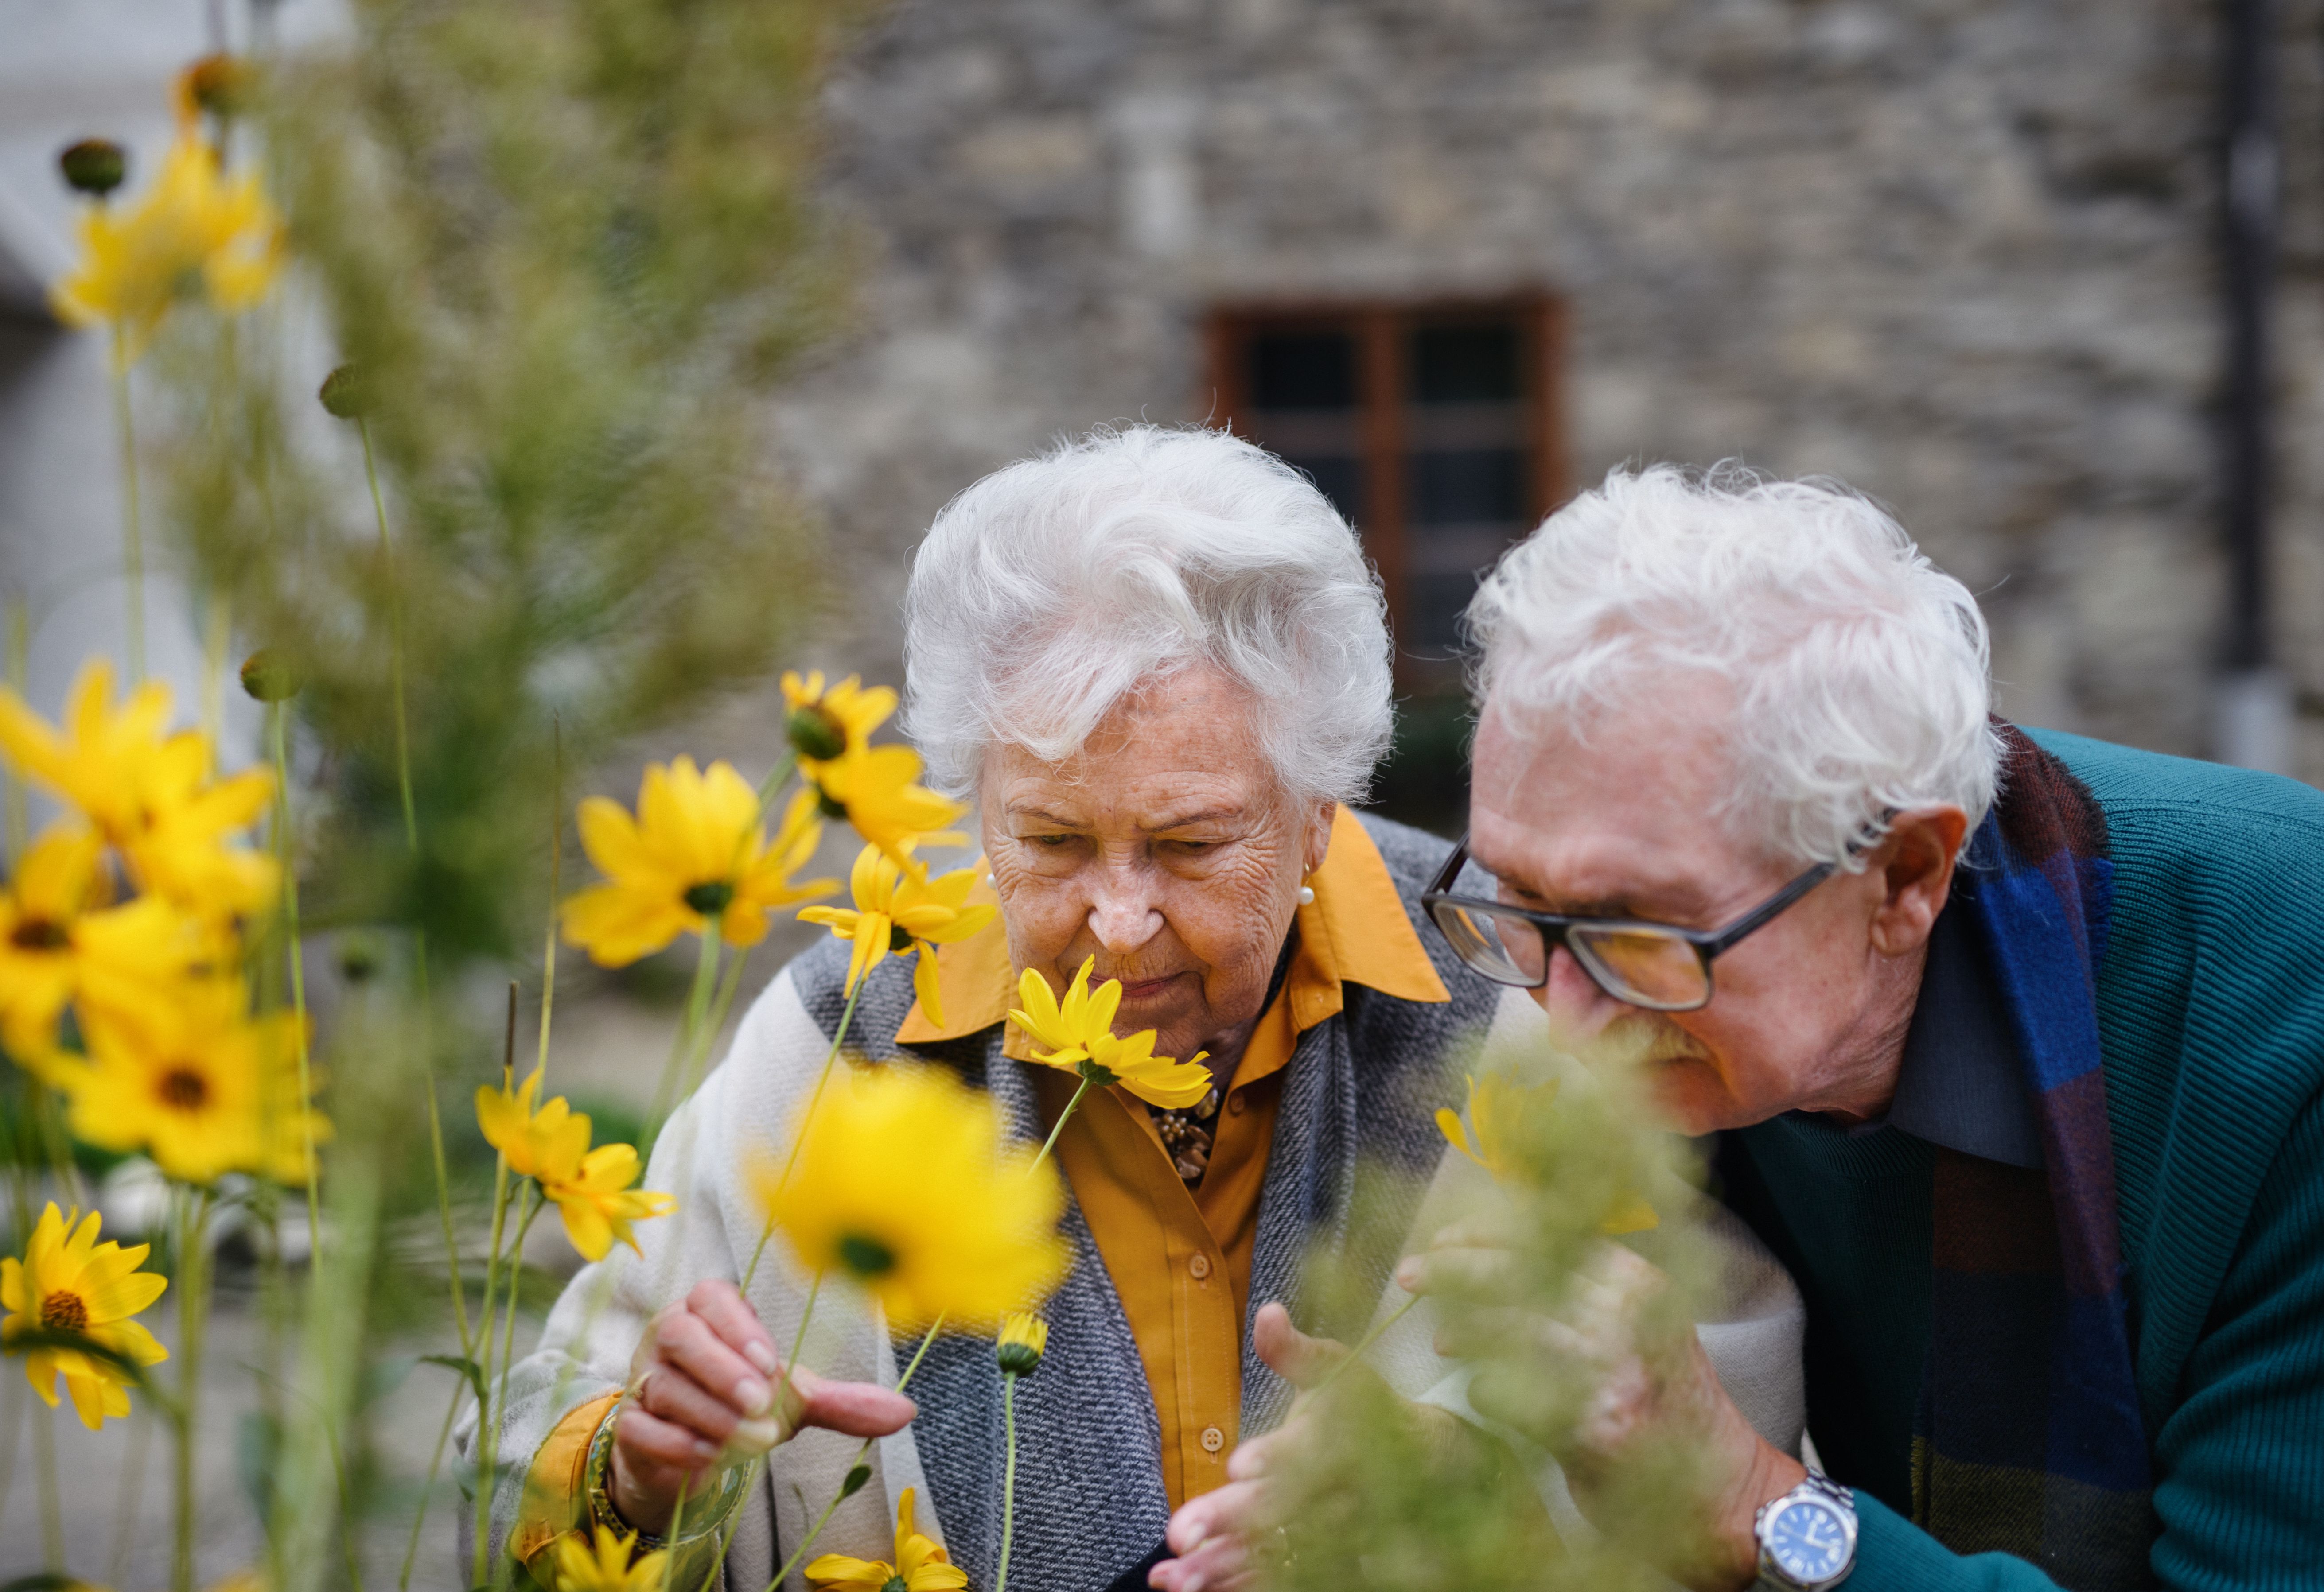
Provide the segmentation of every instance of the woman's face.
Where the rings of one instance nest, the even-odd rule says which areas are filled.
[[[1238,1054],[1258,1016],[1305,874],[1323,860],[1334,804],[1294,804],[1280,788],[1251,731],[1247,694],[1222,674],[1188,669],[1125,698],[1074,758],[1042,763],[1020,747],[997,743],[986,757],[980,790],[983,839],[1017,968],[1037,970],[1061,993],[1084,958],[1093,957],[1093,985],[1112,977],[1124,984],[1116,1032],[1157,1029],[1157,1051],[1183,1058],[1205,1048],[1223,1061]]]

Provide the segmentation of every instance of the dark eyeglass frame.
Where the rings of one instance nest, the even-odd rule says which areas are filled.
[[[1707,1006],[1715,993],[1712,962],[1801,899],[1834,871],[1834,864],[1821,861],[1806,870],[1758,906],[1719,929],[1701,930],[1646,921],[1540,913],[1498,900],[1454,894],[1449,889],[1470,858],[1466,833],[1420,898],[1433,925],[1467,966],[1497,983],[1514,988],[1539,989],[1547,983],[1554,952],[1562,946],[1605,995],[1627,1004],[1660,1011],[1692,1011]],[[1609,987],[1609,975],[1597,965],[1596,958],[1568,943],[1568,933],[1578,927],[1609,932],[1642,930],[1691,945],[1701,963],[1705,993],[1701,1000],[1683,1003],[1658,1002]],[[1471,962],[1444,926],[1439,909],[1468,909],[1532,923],[1543,938],[1542,977],[1526,982],[1499,977]]]

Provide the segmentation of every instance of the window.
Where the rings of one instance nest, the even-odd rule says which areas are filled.
[[[1357,528],[1384,578],[1403,694],[1426,696],[1457,688],[1457,622],[1481,571],[1566,495],[1558,434],[1558,305],[1545,296],[1493,302],[1232,309],[1213,316],[1209,350],[1217,419],[1274,451],[1310,475]]]

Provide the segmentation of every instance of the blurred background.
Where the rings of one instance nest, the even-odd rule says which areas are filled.
[[[1395,814],[1449,833],[1460,824],[1466,722],[1454,622],[1480,568],[1569,494],[1632,460],[1831,474],[1886,502],[1931,557],[1977,592],[1992,623],[2000,711],[2017,721],[2324,780],[2324,0],[898,0],[862,28],[825,83],[819,189],[845,232],[852,301],[758,418],[764,447],[825,526],[830,596],[790,661],[901,684],[898,613],[911,548],[938,506],[973,479],[1059,437],[1128,419],[1232,425],[1308,470],[1357,524],[1386,584],[1398,648],[1401,729],[1378,796]],[[268,32],[285,50],[345,36],[337,0],[226,7],[197,0],[0,0],[0,594],[26,616],[29,695],[52,715],[81,657],[120,643],[119,476],[101,337],[56,325],[43,294],[69,261],[71,207],[53,161],[64,143],[100,133],[131,146],[134,189],[168,142],[167,81],[190,58]],[[686,969],[658,960],[576,988],[559,1060],[578,1104],[617,1115],[649,1089]],[[779,756],[780,702],[770,685],[635,752],[732,758],[754,778]],[[150,597],[155,669],[196,700],[201,616],[166,581]],[[630,797],[636,759],[578,784]],[[254,754],[255,705],[235,699],[226,726]]]

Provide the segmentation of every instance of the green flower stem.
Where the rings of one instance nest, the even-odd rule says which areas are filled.
[[[680,1076],[707,1009],[718,970],[722,943],[718,918],[706,916],[701,934],[700,953],[684,1015],[655,1091],[648,1124],[639,1148],[641,1157],[650,1159],[651,1145],[680,1100],[674,1096]]]
[[[200,1367],[208,1311],[207,1231],[213,1197],[207,1188],[197,1196],[189,1191],[180,1196],[178,1250],[180,1342],[173,1473],[173,1515],[172,1592],[195,1592],[194,1535],[196,1514],[194,1453],[198,1432]]]
[[[507,1390],[506,1385],[512,1360],[513,1338],[519,1304],[524,1248],[531,1224],[549,1202],[530,1178],[519,1185],[519,1218],[507,1261],[507,1289],[503,1309],[503,1334],[498,1363],[498,1381],[494,1391],[493,1408],[505,1412]]]
[[[310,1061],[292,830],[290,774],[287,747],[287,709],[282,702],[269,704],[271,741],[277,785],[273,818],[278,864],[281,872],[283,925],[294,1011],[299,1099],[305,1144],[305,1192],[311,1246],[318,1251],[321,1241],[318,1186],[310,1107]]]
[[[1013,1403],[1014,1391],[1019,1377],[1004,1374],[1004,1417],[1006,1438],[1006,1459],[1004,1471],[1004,1516],[1003,1532],[994,1592],[1006,1592],[1009,1565],[1013,1537],[1013,1497],[1017,1462],[1017,1449]]]
[[[123,565],[127,591],[127,649],[131,682],[142,683],[146,674],[143,543],[141,505],[126,336],[117,321],[113,329],[114,395],[121,456],[124,495]]]
[[[504,1151],[496,1159],[490,1242],[478,1319],[478,1346],[484,1353],[478,1362],[483,1386],[491,1386],[490,1361],[493,1336],[493,1315],[507,1207],[509,1169]],[[491,1407],[480,1407],[478,1428],[478,1481],[476,1497],[476,1526],[470,1586],[484,1586],[489,1578],[489,1529],[495,1437]],[[504,1061],[503,1077],[506,1089],[512,1067]]]
[[[6,599],[7,632],[5,664],[6,681],[20,697],[26,694],[28,686],[31,622],[29,605],[24,596],[18,593]],[[11,762],[0,766],[5,774],[0,782],[5,792],[5,836],[11,860],[20,860],[29,841],[28,789]]]
[[[1093,1086],[1094,1081],[1084,1074],[1064,1111],[1060,1115],[1035,1160],[1028,1168],[1028,1174],[1047,1159],[1063,1129],[1084,1097]]]
[[[1372,1328],[1313,1389],[1305,1390],[1309,1396],[1319,1396],[1337,1381],[1388,1330],[1420,1302],[1421,1295],[1415,1294],[1388,1316]]]
[[[32,1420],[44,1567],[60,1576],[66,1569],[66,1549],[53,1423],[45,1411]]]
[[[367,419],[358,417],[357,423],[363,444],[366,476],[377,521],[381,556],[386,574],[390,620],[390,664],[400,794],[408,847],[416,855],[419,844],[410,759],[404,680],[404,656],[401,597],[394,567],[389,526],[376,470]]]
[[[863,988],[861,981],[848,998],[790,1151],[775,1189],[778,1193],[786,1186],[844,1042]],[[747,1294],[775,1223],[770,1210],[741,1283],[741,1292]]]
[[[463,1384],[456,1383],[454,1397],[448,1404],[439,1431],[409,1538],[397,1584],[399,1592],[407,1592],[423,1527],[442,1460],[459,1405],[458,1388]]]
[[[689,1098],[698,1086],[700,1068],[724,1027],[738,990],[752,948],[738,946],[728,959],[726,970],[685,1065],[678,1099]]]

